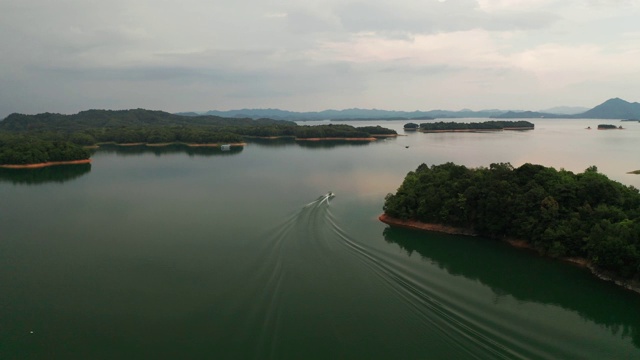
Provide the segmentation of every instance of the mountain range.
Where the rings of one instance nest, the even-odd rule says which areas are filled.
[[[212,110],[205,112],[187,112],[177,113],[178,115],[191,116],[211,115],[223,117],[242,118],[265,118],[296,121],[313,120],[423,120],[438,118],[568,118],[633,119],[640,119],[640,103],[636,102],[631,103],[619,98],[612,98],[591,109],[576,107],[558,107],[540,111],[512,111],[493,109],[476,111],[465,109],[457,111],[444,110],[414,111],[400,111],[356,108],[340,110],[326,110],[315,112],[298,112],[276,109],[246,109],[222,111]]]

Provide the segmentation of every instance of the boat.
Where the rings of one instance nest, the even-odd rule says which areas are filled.
[[[326,195],[326,197],[330,199],[336,196],[335,195],[333,192],[329,191]]]

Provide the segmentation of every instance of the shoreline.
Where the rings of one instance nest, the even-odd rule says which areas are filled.
[[[81,160],[73,160],[67,161],[49,162],[29,164],[6,164],[0,165],[0,168],[19,169],[28,169],[48,167],[48,166],[65,165],[86,164],[91,163],[91,159],[85,159]]]
[[[372,134],[371,136],[375,138],[385,138],[396,137],[401,136],[398,134]]]
[[[174,145],[183,145],[191,147],[220,147],[223,145],[229,145],[232,147],[239,147],[246,146],[246,143],[229,143],[231,144],[211,143],[213,144],[205,143],[201,144],[197,143],[171,142],[167,143],[146,143],[142,142],[138,143],[123,143],[107,142],[102,143],[98,143],[90,148],[98,148],[102,145],[108,145],[128,147],[140,146],[157,147],[162,147]]]
[[[453,235],[477,236],[473,230],[431,223],[425,223],[413,220],[404,220],[391,217],[384,213],[378,217],[378,220],[392,227],[398,227],[416,230],[438,232]],[[612,282],[617,285],[633,292],[640,294],[640,282],[621,278],[604,271],[597,269],[588,259],[576,257],[565,257],[555,258],[544,255],[538,255],[548,258],[556,259],[570,264],[588,269],[595,277],[605,281]],[[495,239],[506,243],[515,248],[538,253],[533,246],[524,240],[518,239],[506,239]]]

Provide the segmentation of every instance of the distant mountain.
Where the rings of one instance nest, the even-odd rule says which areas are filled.
[[[586,107],[579,107],[563,106],[560,106],[556,107],[539,110],[539,112],[544,113],[556,114],[567,115],[573,115],[582,113],[590,109]]]
[[[492,118],[509,119],[535,118],[573,118],[575,115],[558,114],[538,112],[526,111],[508,111],[508,112],[498,115],[492,117]]]
[[[589,118],[612,119],[635,119],[640,118],[640,103],[636,102],[630,103],[619,98],[614,98],[608,100],[601,104],[583,113],[574,115],[579,118]]]
[[[469,110],[453,111],[441,110],[419,111],[400,111],[351,108],[353,109],[335,110],[327,110],[316,112],[296,112],[277,109],[246,109],[223,111],[212,110],[203,113],[185,112],[177,115],[190,116],[210,115],[223,117],[260,118],[267,118],[279,120],[295,120],[299,121],[312,120],[412,120],[426,120],[436,118],[458,118],[477,117],[486,118],[503,113],[505,111],[497,110],[491,110],[475,111]]]

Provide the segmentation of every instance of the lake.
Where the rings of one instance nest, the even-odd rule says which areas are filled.
[[[613,180],[640,188],[640,176],[626,173],[640,168],[637,152],[640,135],[640,123],[605,120],[565,120],[535,119],[536,130],[487,133],[403,133],[404,121],[349,122],[355,126],[376,125],[392,128],[406,136],[369,143],[255,141],[229,152],[209,149],[108,147],[96,151],[91,165],[61,166],[35,170],[0,170],[0,359],[112,359],[135,358],[296,359],[475,359],[640,358],[640,295],[593,277],[587,270],[478,237],[465,237],[390,228],[378,220],[386,194],[395,191],[407,173],[422,163],[430,165],[449,161],[469,166],[487,166],[495,162],[509,162],[515,166],[528,162],[579,172],[593,165]],[[595,131],[599,123],[623,124],[625,130]],[[466,122],[487,119],[459,119]]]

